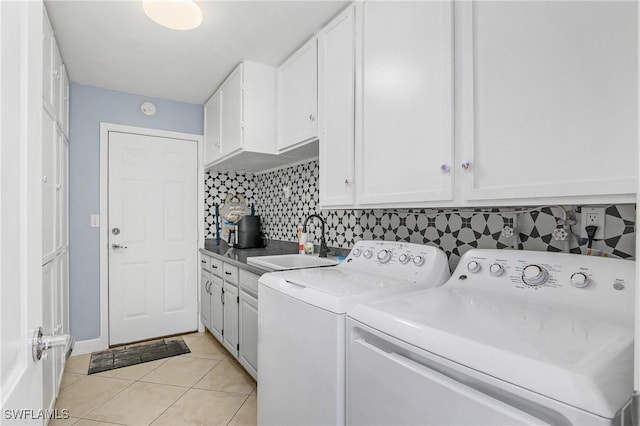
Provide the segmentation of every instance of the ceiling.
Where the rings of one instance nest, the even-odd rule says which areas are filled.
[[[100,1],[90,0],[78,1],[48,0],[45,4],[71,81],[126,92],[198,104],[203,104],[239,62],[246,60],[277,66],[346,6],[350,1],[197,1],[203,11],[203,23],[199,28],[188,31],[171,30],[154,23],[143,13],[141,0],[115,1]]]

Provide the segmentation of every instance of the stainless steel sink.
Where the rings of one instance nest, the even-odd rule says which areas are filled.
[[[334,266],[340,263],[336,260],[331,258],[321,258],[315,255],[285,254],[287,255],[257,256],[247,258],[247,264],[272,271],[318,267],[329,266]]]

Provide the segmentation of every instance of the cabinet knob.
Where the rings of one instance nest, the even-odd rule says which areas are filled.
[[[447,173],[449,172],[451,168],[450,165],[445,163],[440,166],[441,170],[443,173]]]
[[[466,171],[467,171],[471,170],[472,164],[472,163],[468,161],[461,163],[461,168]]]
[[[42,181],[43,183],[47,183],[48,179],[46,175],[42,177]]]
[[[344,183],[346,184],[344,185],[350,185],[350,183],[351,183],[349,179],[347,179],[349,178],[345,179]]]
[[[314,114],[310,114],[309,117],[310,121],[315,121],[315,117]]]
[[[59,76],[60,74],[58,70],[53,70],[52,73],[55,79],[59,79]]]
[[[56,190],[60,190],[62,187],[62,185],[61,184],[57,184],[56,186]]]

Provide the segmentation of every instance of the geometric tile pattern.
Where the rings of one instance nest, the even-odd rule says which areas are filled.
[[[256,175],[227,172],[214,172],[206,176],[209,193],[207,206],[225,199],[227,191],[243,191],[256,206],[256,211],[261,217],[263,231],[272,240],[295,241],[296,227],[311,213],[321,214],[327,225],[327,245],[349,250],[356,241],[373,239],[410,242],[437,246],[447,254],[451,268],[455,268],[460,257],[470,248],[514,248],[530,250],[586,253],[587,242],[579,238],[581,206],[548,207],[530,208],[523,212],[515,212],[513,208],[475,209],[379,209],[357,210],[319,210],[318,176],[319,170],[317,161]],[[635,204],[606,206],[605,239],[593,242],[592,248],[623,258],[635,258]],[[576,223],[570,226],[557,223],[565,217],[564,209],[575,215]],[[319,226],[311,225],[308,230],[318,243],[320,235]],[[208,214],[205,221],[211,231],[208,237],[213,236],[213,217]],[[565,239],[557,240],[554,236],[565,235]]]

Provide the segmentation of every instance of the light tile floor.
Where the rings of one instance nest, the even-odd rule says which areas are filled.
[[[192,353],[90,375],[87,375],[90,354],[71,357],[67,362],[56,407],[60,410],[68,408],[70,419],[52,420],[50,426],[60,426],[151,425],[255,425],[257,421],[257,391],[255,382],[210,333],[194,333],[182,336]]]

